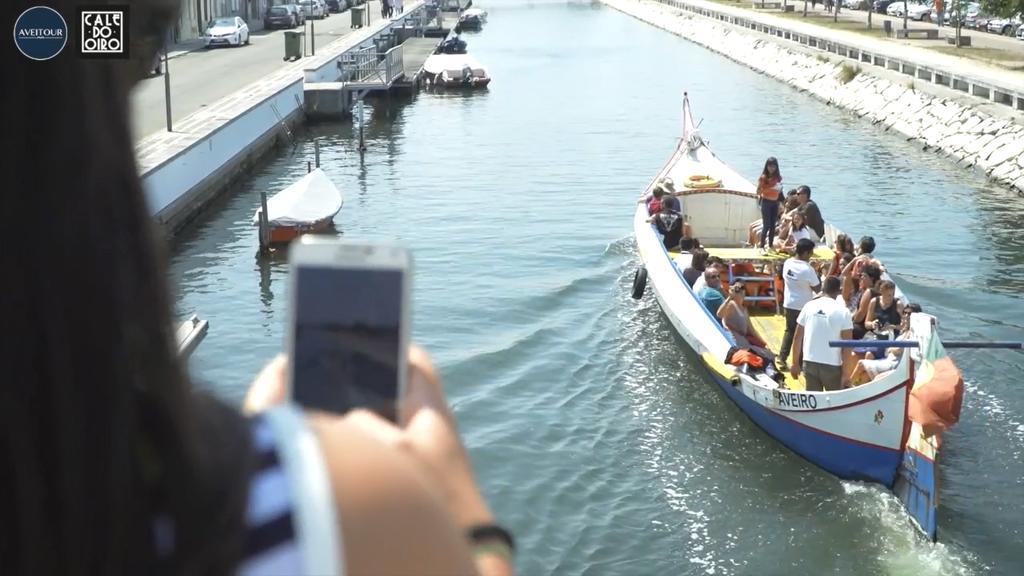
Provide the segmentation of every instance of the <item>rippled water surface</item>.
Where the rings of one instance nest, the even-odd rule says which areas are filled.
[[[637,261],[630,228],[634,199],[670,155],[678,135],[681,91],[688,90],[705,136],[719,155],[752,178],[767,155],[778,155],[787,184],[809,183],[827,218],[856,235],[871,232],[905,292],[940,317],[946,338],[1024,339],[1023,199],[954,168],[948,161],[710,52],[607,8],[575,3],[487,3],[490,20],[482,34],[466,35],[471,53],[487,65],[495,79],[489,92],[466,95],[420,95],[415,101],[375,107],[367,128],[368,150],[361,164],[349,124],[318,125],[304,134],[294,155],[287,149],[271,157],[177,242],[171,267],[180,311],[209,318],[212,330],[191,361],[195,377],[235,402],[260,366],[281,349],[287,313],[285,262],[258,262],[256,232],[249,224],[261,188],[275,192],[303,173],[318,136],[325,170],[347,196],[336,226],[348,238],[399,238],[414,249],[414,334],[438,359],[481,480],[502,518],[520,539],[522,574],[1018,574],[1024,572],[1024,453],[1024,355],[1011,352],[956,352],[969,389],[961,424],[947,436],[942,462],[941,545],[921,541],[892,497],[877,487],[839,481],[785,450],[745,419],[682,348],[652,297],[634,302],[627,293]]]

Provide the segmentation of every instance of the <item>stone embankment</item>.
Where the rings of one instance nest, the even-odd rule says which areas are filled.
[[[965,168],[975,167],[995,181],[1024,193],[1024,126],[1008,114],[986,113],[983,99],[977,99],[977,106],[970,96],[943,96],[930,89],[922,90],[915,86],[912,77],[877,74],[872,70],[862,70],[858,62],[782,45],[760,34],[647,0],[600,0],[605,4],[650,24],[676,34],[756,70],[809,93],[829,103],[848,110],[923,144],[925,148],[946,154]]]

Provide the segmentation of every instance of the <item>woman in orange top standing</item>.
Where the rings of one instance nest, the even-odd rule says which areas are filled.
[[[762,227],[760,245],[761,249],[767,249],[772,246],[774,239],[779,216],[779,203],[782,187],[782,179],[776,157],[769,157],[766,161],[765,165],[757,185],[757,196],[762,216]]]

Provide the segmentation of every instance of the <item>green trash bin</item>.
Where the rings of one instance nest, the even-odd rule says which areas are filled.
[[[285,55],[284,60],[286,61],[298,59],[302,57],[303,49],[303,43],[302,38],[304,33],[296,31],[284,31],[285,47]]]
[[[353,6],[349,9],[351,14],[351,28],[360,28],[367,25],[365,18],[366,12],[366,8],[365,4],[360,6]]]

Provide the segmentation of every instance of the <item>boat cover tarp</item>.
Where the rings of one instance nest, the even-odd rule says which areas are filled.
[[[479,77],[486,76],[486,71],[482,65],[474,58],[467,54],[435,54],[428,57],[423,66],[425,72],[437,75],[447,71],[450,77],[461,77],[463,69],[468,66],[472,69],[473,75]]]
[[[268,218],[271,226],[297,226],[316,222],[333,217],[343,206],[343,195],[321,169],[317,168],[297,181],[268,199]],[[259,208],[253,218],[254,225],[259,223]]]

